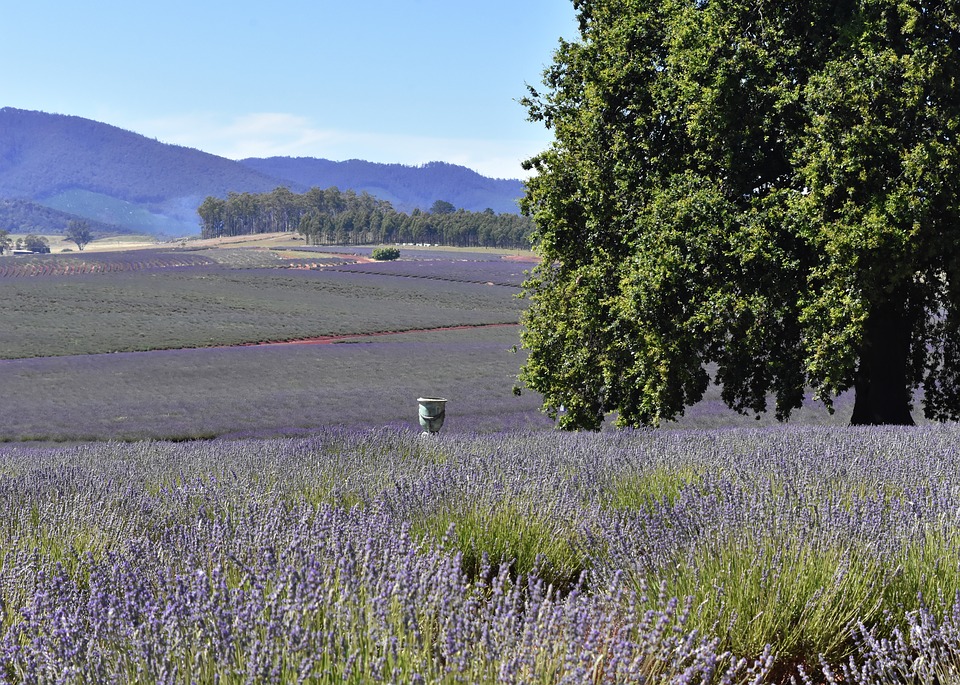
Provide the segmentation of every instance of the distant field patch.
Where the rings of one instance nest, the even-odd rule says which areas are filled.
[[[447,260],[403,260],[387,262],[372,262],[360,264],[353,264],[335,267],[337,270],[368,274],[374,274],[498,285],[502,285],[519,288],[526,278],[525,265],[503,260],[491,261]]]
[[[29,278],[9,278],[4,281],[6,309],[0,335],[0,359],[227,345],[323,336],[517,322],[523,303],[515,298],[516,288],[492,288],[484,284],[309,269],[242,269],[207,265],[149,270],[130,270],[121,261],[117,271],[107,268],[96,272],[67,275],[44,274]],[[187,252],[186,258],[206,261],[208,257]]]
[[[534,393],[512,394],[522,357],[511,350],[518,342],[517,327],[490,328],[400,334],[326,345],[291,345],[178,350],[0,361],[0,377],[5,391],[0,395],[0,442],[27,440],[58,441],[85,440],[189,439],[229,435],[276,435],[310,433],[324,426],[378,427],[391,426],[418,431],[416,397],[437,394],[450,398],[444,432],[512,430],[522,428],[550,429],[552,423],[538,411],[540,396]]]
[[[202,255],[209,258],[219,264],[236,268],[318,268],[357,263],[358,258],[345,255],[319,254],[315,256],[301,251],[288,250],[269,248],[225,248],[210,248],[197,251]]]
[[[217,263],[208,256],[197,253],[163,251],[151,249],[135,251],[37,255],[20,255],[0,258],[0,278],[8,278],[46,276],[57,276],[114,272],[139,271],[175,267],[211,265]]]
[[[534,393],[513,394],[523,354],[513,351],[519,343],[518,321],[524,303],[516,297],[523,270],[497,256],[459,252],[385,264],[356,263],[365,258],[349,251],[278,250],[228,245],[198,249],[156,249],[0,259],[0,265],[24,270],[0,279],[6,297],[0,336],[0,416],[0,440],[192,439],[241,433],[271,435],[314,431],[324,425],[378,426],[395,425],[416,429],[416,396],[440,394],[452,400],[446,430],[501,430],[516,427],[550,428],[551,422],[537,410],[541,399]],[[256,346],[317,338],[337,344]]]

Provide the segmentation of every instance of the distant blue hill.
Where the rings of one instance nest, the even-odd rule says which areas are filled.
[[[516,201],[523,193],[521,181],[488,179],[464,167],[438,162],[416,167],[358,161],[337,162],[308,158],[276,158],[235,161],[190,148],[166,144],[114,126],[79,117],[8,108],[0,108],[0,228],[14,232],[57,233],[65,229],[67,220],[78,217],[90,221],[97,231],[139,232],[160,235],[192,235],[200,232],[196,209],[207,196],[224,197],[230,192],[266,193],[281,185],[300,193],[313,186],[365,192],[392,203],[401,212],[417,207],[427,211],[437,199],[471,211],[518,212]]]
[[[242,163],[263,174],[302,186],[327,188],[335,185],[341,190],[365,191],[374,196],[390,202],[399,211],[409,212],[416,207],[427,211],[438,199],[448,202],[459,208],[478,212],[489,208],[498,213],[519,213],[517,200],[524,194],[521,180],[494,179],[483,176],[465,167],[442,162],[433,162],[420,166],[374,163],[355,159],[340,162],[313,158],[271,157],[243,159]]]

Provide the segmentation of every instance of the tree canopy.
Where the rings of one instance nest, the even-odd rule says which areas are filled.
[[[855,389],[854,424],[911,423],[913,391],[922,387],[925,416],[940,420],[960,418],[960,59],[958,3],[917,0],[575,0],[581,36],[574,42],[561,41],[539,91],[533,87],[525,101],[530,117],[554,131],[554,144],[525,164],[534,172],[521,205],[535,222],[534,242],[543,259],[530,278],[523,344],[531,351],[520,378],[544,396],[544,409],[566,428],[598,428],[607,412],[616,412],[619,425],[653,425],[678,417],[716,381],[728,406],[743,413],[764,413],[770,397],[781,421],[802,404],[806,387],[831,408],[835,395]]]
[[[77,245],[78,249],[82,251],[86,245],[93,240],[93,235],[88,223],[82,220],[71,220],[68,224],[66,231],[64,233],[64,237]]]
[[[19,249],[23,249],[30,250],[35,252],[48,253],[50,252],[49,244],[48,240],[44,237],[33,234],[28,234],[21,239],[17,239],[16,246]]]

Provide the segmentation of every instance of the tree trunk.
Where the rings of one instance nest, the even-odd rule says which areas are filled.
[[[868,319],[855,382],[855,403],[850,425],[914,425],[910,410],[910,396],[907,384],[907,362],[913,325],[906,308],[902,303],[892,302],[878,306],[871,313]]]

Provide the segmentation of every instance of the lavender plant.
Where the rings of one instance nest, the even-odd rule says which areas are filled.
[[[545,433],[445,434],[426,439],[411,431],[327,429],[307,438],[166,443],[91,444],[59,449],[0,448],[0,603],[0,682],[243,682],[631,683],[944,682],[956,677],[960,660],[960,557],[957,534],[960,505],[960,429],[951,426],[907,429],[806,429],[632,432],[586,435]]]

